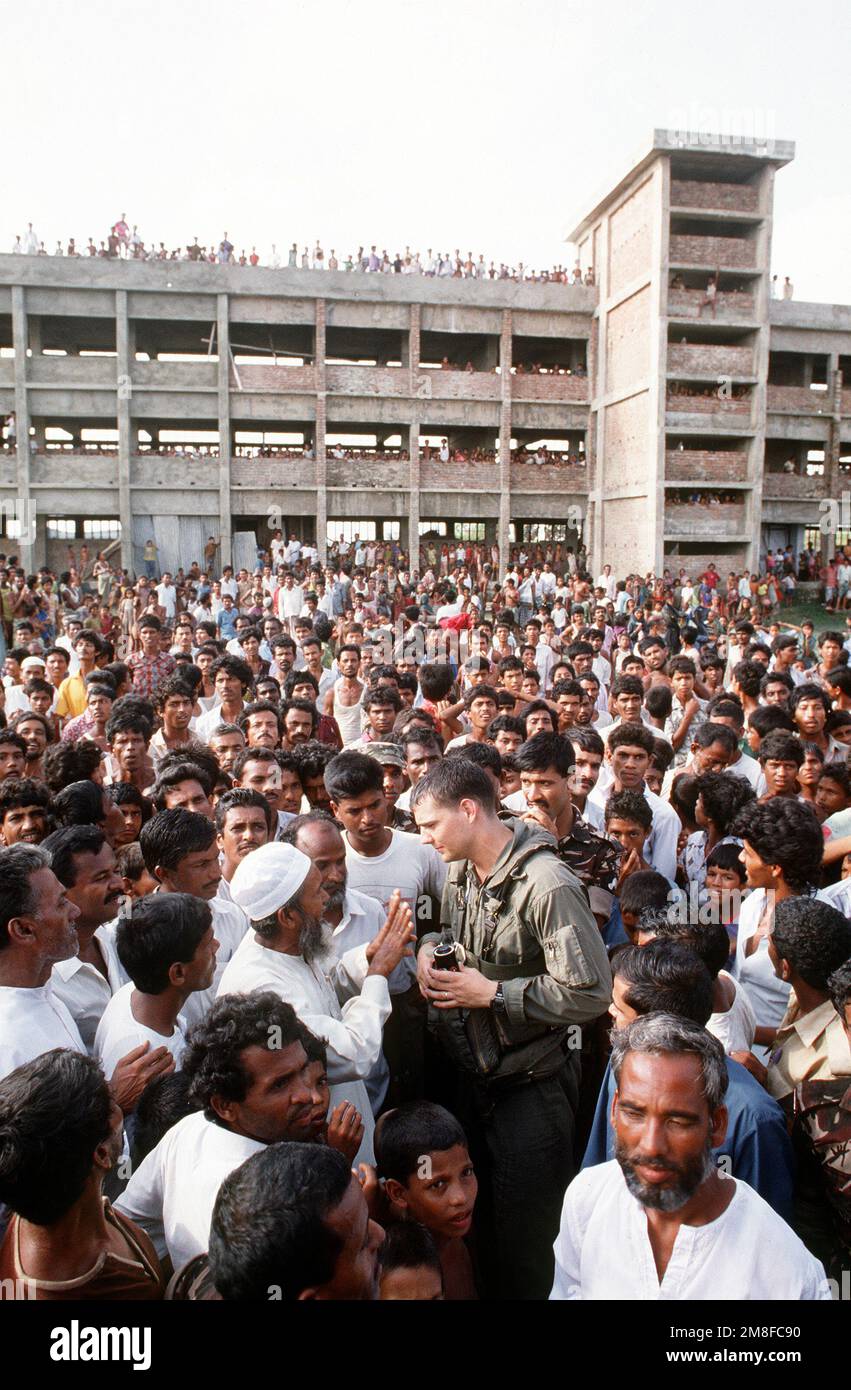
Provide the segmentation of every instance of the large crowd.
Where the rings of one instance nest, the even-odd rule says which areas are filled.
[[[11,249],[13,254],[98,258],[116,260],[159,261],[185,261],[224,265],[367,273],[415,274],[430,277],[595,285],[593,266],[583,270],[578,260],[571,271],[560,263],[549,269],[534,269],[521,262],[515,264],[487,262],[482,254],[427,250],[425,255],[406,246],[404,254],[397,251],[391,257],[385,248],[379,253],[376,244],[339,258],[333,248],[327,255],[318,241],[311,250],[307,245],[300,252],[296,241],[282,255],[273,243],[269,256],[262,259],[254,245],[248,255],[243,248],[238,254],[226,230],[220,240],[212,238],[209,245],[200,245],[196,235],[192,243],[168,249],[165,243],[144,242],[136,225],[130,226],[123,212],[105,238],[96,243],[90,236],[86,245],[72,237],[64,244],[58,240],[54,251],[49,251],[29,222],[24,236],[17,234]]]
[[[201,557],[172,574],[149,539],[138,577],[121,569],[112,551],[69,548],[66,569],[27,574],[12,554],[0,556],[0,624],[5,652],[0,721],[0,1287],[20,1298],[111,1300],[827,1300],[847,1284],[851,1244],[851,671],[851,611],[820,628],[784,621],[785,584],[810,573],[811,552],[766,554],[759,574],[593,574],[581,545],[518,543],[503,568],[493,546],[427,535],[413,558],[396,543],[338,536],[322,561],[314,543],[275,531],[252,571],[220,564],[221,539],[211,536]],[[833,561],[829,612],[848,609],[848,547]]]

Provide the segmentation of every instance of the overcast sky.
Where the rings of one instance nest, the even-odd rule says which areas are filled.
[[[58,239],[101,240],[122,211],[146,241],[208,244],[227,230],[238,251],[320,243],[341,258],[374,241],[380,251],[443,249],[538,267],[573,262],[564,234],[649,145],[654,127],[759,133],[797,143],[796,159],[777,177],[772,269],[793,279],[796,299],[851,303],[848,67],[850,54],[847,0],[702,3],[698,0],[479,0],[463,5],[447,0],[310,0],[202,0],[147,0],[136,6],[90,0],[41,0],[32,6],[0,0],[4,56],[0,116],[5,154],[0,205],[0,247],[7,251],[30,219],[50,251]]]

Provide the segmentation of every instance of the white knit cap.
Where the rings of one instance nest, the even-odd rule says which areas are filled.
[[[312,866],[310,858],[290,844],[274,842],[260,847],[243,858],[236,870],[230,884],[231,897],[247,914],[251,920],[258,921],[271,915],[291,902],[304,883]]]

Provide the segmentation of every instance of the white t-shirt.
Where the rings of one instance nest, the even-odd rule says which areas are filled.
[[[701,1226],[680,1226],[663,1280],[659,1281],[648,1233],[645,1209],[629,1192],[617,1159],[582,1170],[566,1190],[559,1234],[555,1243],[555,1276],[551,1300],[694,1301],[827,1301],[831,1296],[822,1264],[812,1256],[795,1233],[752,1188],[739,1179],[724,1178],[736,1186],[729,1207],[713,1221]]]
[[[124,1192],[114,1204],[149,1235],[161,1259],[169,1255],[175,1270],[208,1249],[210,1222],[219,1188],[226,1177],[246,1160],[267,1146],[208,1121],[200,1111],[186,1117],[170,1128],[133,1174]]]
[[[18,1067],[55,1048],[69,1048],[85,1054],[86,1049],[79,1031],[66,1005],[56,997],[49,980],[44,986],[34,988],[0,987],[0,1080]]]
[[[165,1046],[175,1059],[175,1065],[179,1066],[185,1046],[185,1021],[179,1016],[171,1036],[165,1036],[137,1021],[132,1012],[131,997],[136,988],[131,980],[113,996],[103,1014],[95,1035],[94,1054],[100,1062],[107,1077],[111,1076],[118,1062],[132,1050],[145,1042],[149,1042],[152,1049]]]
[[[353,850],[344,831],[349,887],[378,901],[386,911],[392,892],[398,888],[402,897],[411,908],[418,931],[424,919],[418,917],[418,901],[428,894],[440,901],[446,874],[446,866],[433,846],[425,845],[417,835],[394,829],[389,847],[381,855],[365,856]],[[415,958],[404,958],[397,970],[403,972],[412,983],[416,970]],[[400,976],[394,971],[394,993]]]
[[[174,585],[168,585],[161,583],[155,587],[159,603],[165,610],[167,619],[174,619],[176,608],[176,589]]]
[[[722,969],[718,978],[734,985],[735,993],[733,1002],[727,1011],[711,1014],[706,1026],[708,1032],[712,1033],[721,1043],[727,1054],[751,1050],[757,1025],[756,1017],[746,991],[741,985],[737,984],[731,975]]]
[[[65,1004],[72,1016],[88,1051],[92,1054],[97,1027],[111,998],[126,982],[127,976],[120,964],[114,944],[115,923],[98,927],[95,933],[107,968],[106,977],[94,965],[76,956],[53,965],[51,980],[54,995]]]
[[[763,937],[753,954],[745,955],[745,944],[756,933],[765,903],[765,889],[753,890],[743,901],[740,909],[735,960],[732,972],[734,977],[747,993],[759,1027],[778,1027],[786,1011],[791,986],[777,978],[768,951],[768,937]],[[755,1055],[763,1059],[768,1054],[762,1046],[753,1048]]]

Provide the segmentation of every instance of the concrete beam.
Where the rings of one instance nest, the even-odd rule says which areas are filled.
[[[119,516],[121,527],[120,566],[131,575],[133,568],[132,535],[133,518],[130,482],[132,445],[131,428],[131,400],[132,396],[130,340],[126,290],[117,290],[115,297],[116,335],[117,424],[119,437],[118,446]]]
[[[232,564],[232,530],[230,469],[232,450],[230,410],[230,346],[228,297],[226,293],[217,295],[216,342],[218,358],[217,386],[218,390],[219,470],[219,509],[220,563],[222,567]]]

